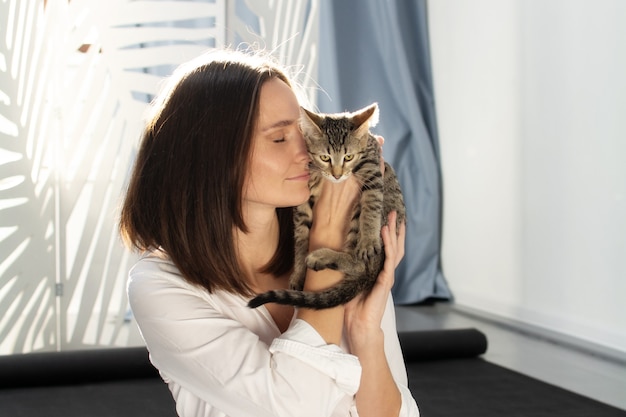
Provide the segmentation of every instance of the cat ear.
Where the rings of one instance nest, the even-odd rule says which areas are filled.
[[[317,136],[322,133],[320,126],[322,122],[323,117],[302,107],[301,109],[300,127],[304,136],[306,137]]]
[[[366,107],[353,113],[352,113],[351,117],[354,124],[357,136],[366,133],[370,128],[375,126],[378,122],[379,116],[379,112],[377,103],[374,103]]]

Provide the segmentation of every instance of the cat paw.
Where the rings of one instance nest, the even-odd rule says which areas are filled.
[[[368,260],[378,256],[382,251],[382,243],[379,241],[375,241],[371,242],[363,242],[357,246],[356,251],[356,255],[357,259],[367,262]]]
[[[329,269],[338,270],[338,264],[336,261],[336,252],[329,249],[319,249],[314,251],[307,255],[306,260],[306,266],[310,269],[315,271],[319,271],[325,269]]]
[[[305,276],[305,272],[302,268],[298,268],[298,271],[294,271],[294,272],[291,276],[289,282],[289,287],[291,290],[302,291],[304,287]]]

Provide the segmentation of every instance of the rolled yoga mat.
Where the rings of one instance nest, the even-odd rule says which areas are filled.
[[[145,347],[131,347],[72,351],[34,353],[0,356],[0,388],[28,386],[60,385],[99,382],[124,379],[158,377],[158,373],[149,360],[149,356]],[[454,329],[450,330],[437,330],[400,332],[399,337],[406,362],[430,360],[474,357],[486,352],[487,344],[486,336],[475,329]]]
[[[406,362],[421,361],[437,359],[446,359],[475,357],[485,353],[488,345],[486,336],[478,330],[473,328],[455,329],[399,332],[399,338],[403,353]]]
[[[146,347],[127,347],[70,351],[30,353],[0,356],[0,388],[28,386],[41,386],[89,383],[128,379],[158,377],[158,372],[149,361],[149,355]]]

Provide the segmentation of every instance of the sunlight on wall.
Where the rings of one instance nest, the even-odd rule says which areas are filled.
[[[121,194],[133,160],[147,103],[154,97],[162,81],[175,67],[210,48],[243,43],[266,45],[286,64],[305,69],[299,81],[314,95],[313,75],[317,67],[316,51],[318,2],[313,0],[234,1],[216,0],[176,1],[86,0],[76,1],[4,0],[0,6],[0,354],[65,349],[143,344],[129,314],[125,291],[126,274],[137,257],[123,248],[117,234],[116,217]]]
[[[116,210],[127,172],[133,158],[147,97],[155,94],[162,75],[149,74],[151,68],[177,65],[205,50],[210,42],[224,43],[225,2],[49,1],[44,9],[43,1],[7,1],[0,3],[0,28],[6,28],[0,48],[0,133],[2,140],[0,147],[0,249],[2,253],[0,307],[0,354],[38,350],[136,344],[142,341],[132,336],[124,319],[127,309],[123,282],[135,257],[123,250],[116,233]],[[212,21],[212,27],[180,28],[179,22],[202,21]]]

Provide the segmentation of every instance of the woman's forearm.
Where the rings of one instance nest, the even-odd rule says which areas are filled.
[[[319,310],[300,308],[297,314],[298,318],[305,320],[317,331],[328,344],[340,345],[343,331],[344,311],[344,306],[339,306],[332,308]],[[325,289],[337,282],[341,279],[343,274],[339,272],[331,270],[314,271],[308,270],[304,286],[304,290],[317,292]]]
[[[369,340],[363,342],[362,348],[354,346],[352,353],[358,357],[362,367],[362,371],[360,387],[356,395],[356,402],[359,416],[364,417],[398,417],[401,407],[402,401],[400,392],[394,380],[385,355],[384,348],[384,336],[381,329],[380,334],[372,336]]]
[[[344,313],[344,306],[338,306],[330,309],[317,310],[300,308],[297,314],[298,318],[305,320],[318,332],[327,343],[339,345],[341,341],[343,331]],[[340,227],[333,227],[320,230],[312,230],[310,234],[309,251],[325,247],[339,250],[343,248],[344,237]],[[343,273],[328,269],[319,271],[315,271],[308,269],[304,286],[305,291],[319,292],[332,286],[338,282],[343,278]]]

